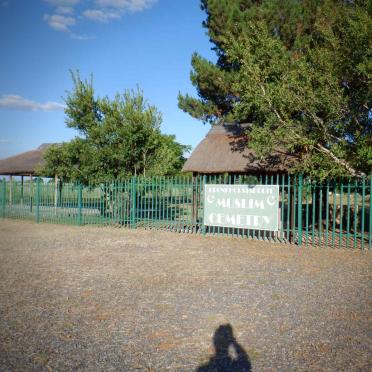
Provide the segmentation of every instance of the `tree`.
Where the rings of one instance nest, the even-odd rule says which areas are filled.
[[[125,90],[123,94],[117,94],[114,99],[95,97],[92,79],[88,81],[82,81],[78,72],[72,74],[74,89],[67,94],[65,112],[67,117],[66,121],[67,127],[76,129],[80,135],[70,142],[50,146],[45,155],[45,164],[42,170],[42,174],[47,175],[57,174],[65,180],[78,181],[85,183],[98,183],[134,175],[173,175],[179,172],[185,159],[182,154],[190,148],[176,142],[174,136],[165,135],[160,132],[161,115],[155,107],[148,104],[140,90],[132,91]]]
[[[207,13],[206,27],[218,57],[216,65],[195,54],[192,59],[191,80],[198,90],[199,98],[179,95],[179,107],[193,116],[211,124],[224,121],[251,122],[252,126],[247,136],[250,145],[256,152],[257,156],[266,157],[275,147],[300,154],[301,161],[295,170],[303,172],[317,178],[330,176],[361,175],[372,171],[371,74],[371,54],[369,46],[371,38],[372,23],[368,1],[324,0],[268,0],[264,1],[234,0],[202,0],[202,7]]]

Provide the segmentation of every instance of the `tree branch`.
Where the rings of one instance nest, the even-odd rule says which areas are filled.
[[[356,171],[353,167],[351,167],[349,163],[344,160],[339,158],[333,154],[330,150],[321,145],[322,144],[317,143],[316,146],[322,153],[326,154],[332,158],[335,162],[336,163],[342,166],[349,171],[349,173],[353,176],[364,176],[366,175],[362,172],[360,172]]]
[[[346,161],[337,157],[333,152],[325,147],[319,143],[318,142],[315,146],[319,151],[327,155],[337,164],[342,166],[353,176],[362,176],[366,175],[362,172],[359,172],[356,170]],[[268,103],[270,108],[272,111],[276,116],[281,123],[285,125],[289,129],[286,122],[282,118],[280,114],[277,110],[273,105],[270,99],[267,97],[266,92],[264,86],[260,83],[261,90],[263,94],[263,96]],[[301,138],[300,135],[299,135],[292,130],[294,135],[299,139]],[[319,124],[323,124],[321,119],[319,117],[320,122],[318,121]]]

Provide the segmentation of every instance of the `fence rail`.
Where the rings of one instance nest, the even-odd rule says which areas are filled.
[[[141,227],[151,229],[158,229],[197,234],[229,236],[304,245],[358,249],[372,249],[371,241],[372,215],[370,198],[372,185],[372,178],[339,182],[328,181],[323,183],[313,182],[300,176],[278,175],[264,176],[248,176],[153,177],[149,178],[138,177],[96,185],[66,184],[50,182],[46,183],[41,180],[27,183],[2,181],[0,186],[0,216],[9,218],[30,219],[39,222],[48,222],[79,225],[86,224],[124,226],[132,228]],[[279,209],[280,219],[279,230],[274,232],[248,229],[207,226],[203,224],[204,200],[204,184],[222,184],[279,185]]]

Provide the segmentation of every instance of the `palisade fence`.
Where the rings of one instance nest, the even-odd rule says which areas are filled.
[[[134,177],[124,180],[95,185],[89,185],[58,183],[57,188],[54,181],[45,182],[41,179],[31,182],[0,181],[0,216],[10,218],[28,219],[36,221],[80,225],[105,225],[148,228],[207,235],[218,235],[325,247],[359,249],[372,249],[371,243],[372,207],[370,200],[372,184],[372,178],[355,180],[349,179],[342,182],[329,181],[321,183],[314,182],[301,176],[280,175],[264,176],[212,176],[184,177]],[[245,229],[207,226],[203,224],[204,184],[220,184],[279,185],[279,230],[274,232]]]

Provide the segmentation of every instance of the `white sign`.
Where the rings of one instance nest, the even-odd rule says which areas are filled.
[[[279,223],[279,185],[229,185],[207,184],[204,189],[204,225],[225,227],[242,228],[261,230],[278,231]]]

